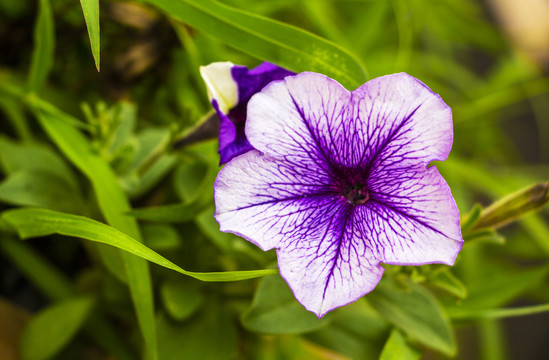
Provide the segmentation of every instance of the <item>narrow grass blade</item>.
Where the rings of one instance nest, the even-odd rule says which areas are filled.
[[[296,72],[311,71],[322,73],[339,81],[346,87],[351,90],[363,84],[367,79],[365,70],[356,58],[347,51],[337,45],[315,35],[292,26],[237,9],[213,0],[144,0],[161,9],[167,14],[194,27],[212,35],[224,43],[246,52],[255,57],[272,62]]]
[[[35,27],[34,36],[34,49],[32,54],[30,71],[28,81],[28,89],[31,91],[38,91],[42,88],[53,65],[55,48],[55,39],[54,20],[50,0],[39,0],[38,15]]]
[[[213,272],[209,273],[191,272],[181,268],[131,237],[110,226],[88,218],[44,209],[21,209],[9,210],[2,213],[2,219],[14,226],[20,236],[25,239],[50,235],[55,233],[68,236],[77,237],[113,246],[132,254],[188,276],[204,281],[220,282],[244,280],[277,273],[275,269],[243,271]]]
[[[95,63],[96,67],[99,72],[100,68],[100,42],[99,11],[99,0],[80,0],[81,5],[86,23],[90,41],[92,53]]]

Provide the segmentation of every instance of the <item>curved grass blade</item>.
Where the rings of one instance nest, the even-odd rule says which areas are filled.
[[[92,53],[95,63],[97,70],[100,71],[100,42],[99,13],[99,0],[80,0],[90,40],[91,47]]]
[[[367,80],[366,72],[357,59],[346,50],[318,36],[292,26],[240,10],[231,7],[213,0],[144,0],[161,9],[167,14],[215,37],[225,43],[260,59],[269,61],[296,72],[311,71],[322,73],[337,80],[344,86],[352,90],[361,85]]]
[[[44,209],[22,209],[9,210],[2,213],[2,219],[14,226],[20,236],[25,239],[50,235],[55,233],[68,236],[77,237],[113,246],[167,268],[202,281],[219,282],[244,280],[278,273],[273,269],[244,271],[237,271],[202,273],[186,271],[131,237],[110,226],[88,218]]]

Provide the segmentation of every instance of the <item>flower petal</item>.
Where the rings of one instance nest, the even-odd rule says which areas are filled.
[[[286,162],[253,150],[232,160],[220,172],[215,184],[216,219],[219,223],[222,231],[228,231],[244,237],[264,250],[277,248],[280,272],[292,289],[297,299],[309,310],[314,312],[320,317],[330,310],[356,300],[374,288],[379,281],[383,271],[360,230],[363,219],[357,217],[353,207],[341,197],[334,195],[332,190],[323,185],[329,182],[327,175],[321,171]]]
[[[281,245],[285,241],[290,241],[293,233],[299,228],[305,228],[311,224],[310,218],[316,210],[317,204],[329,202],[326,186],[322,185],[328,182],[328,177],[323,172],[296,162],[279,162],[268,155],[261,154],[255,149],[231,160],[218,174],[214,187],[214,195],[216,207],[215,217],[220,225],[221,231],[231,232],[244,237],[264,250],[268,250]]]
[[[363,231],[367,233],[377,258],[383,262],[391,264],[414,265],[433,263],[453,264],[462,246],[462,239],[459,221],[459,212],[448,186],[434,165],[426,170],[420,167],[401,169],[397,163],[392,166],[378,167],[370,175],[368,182],[371,200],[357,210],[363,213],[365,224]]]
[[[334,146],[335,141],[331,138],[332,131],[345,121],[351,94],[337,82],[323,75],[305,72],[294,76],[288,76],[282,81],[272,82],[259,93],[252,97],[248,105],[248,117],[246,125],[246,134],[253,147],[264,153],[300,162],[328,170],[328,166],[333,162],[337,150]],[[342,137],[338,142],[344,142]]]
[[[252,98],[249,104],[246,134],[252,146],[261,151],[277,156],[308,156],[313,163],[323,162],[349,168],[368,168],[391,157],[405,167],[421,163],[425,165],[434,160],[446,160],[453,140],[451,110],[443,101],[420,81],[404,73],[385,76],[371,80],[351,93],[334,80],[319,74],[311,73],[302,73],[295,76],[286,78],[281,82],[274,82]]]
[[[285,244],[277,253],[280,273],[292,289],[297,300],[308,310],[316,313],[319,318],[331,310],[355,301],[374,289],[380,280],[384,270],[379,264],[379,260],[375,258],[367,238],[361,229],[364,225],[361,213],[357,212],[344,202],[340,201],[335,208],[323,204],[314,214],[314,231],[310,231],[306,236],[296,236]]]
[[[237,82],[233,79],[231,70],[234,66],[234,64],[230,62],[215,62],[205,66],[200,66],[200,73],[206,85],[209,98],[212,103],[215,100],[219,109],[222,113],[227,114],[238,102],[238,89]]]
[[[426,85],[408,74],[400,73],[381,77],[371,80],[353,92],[353,114],[346,130],[349,134],[355,134],[349,144],[343,160],[347,166],[372,168],[381,163],[398,163],[401,168],[422,164],[425,168],[432,161],[437,160],[442,161],[446,159],[451,149],[453,138],[453,129],[451,110],[438,95],[433,93]]]
[[[214,109],[217,113],[219,118],[219,152],[222,153],[222,151],[230,145],[237,140],[238,136],[236,127],[229,117],[226,113],[222,112],[216,99],[211,100]],[[240,155],[229,151],[230,154],[226,154],[226,156],[232,156]],[[248,144],[250,147],[252,146]]]
[[[295,73],[268,62],[264,62],[250,71],[246,66],[234,66],[231,71],[232,76],[238,85],[238,99],[239,103],[246,102],[255,94],[262,90],[267,85],[273,81],[280,80],[289,75],[295,75]]]
[[[226,145],[223,149],[219,148],[220,159],[219,164],[222,165],[228,162],[235,157],[245,153],[253,149],[253,148],[249,143],[245,136],[241,136],[237,134],[232,142]],[[221,134],[220,136],[220,145],[221,143]]]

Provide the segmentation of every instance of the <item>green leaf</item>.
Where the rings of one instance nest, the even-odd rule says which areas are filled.
[[[362,49],[362,51],[374,52],[377,44],[381,42],[387,44],[386,40],[383,39],[384,35],[388,33],[387,25],[392,21],[393,14],[392,3],[391,1],[371,1],[363,4],[367,4],[366,10],[356,12],[356,16],[361,20],[350,22],[348,33],[350,34],[354,34],[352,42],[357,49]],[[364,23],[369,24],[365,28]]]
[[[81,213],[85,207],[84,202],[80,194],[68,184],[65,180],[51,173],[40,171],[21,171],[11,175],[4,181],[0,185],[0,202],[16,205],[25,206],[45,207],[54,210],[76,213]]]
[[[178,160],[177,156],[173,154],[166,154],[161,156],[153,162],[151,166],[147,168],[137,183],[127,188],[127,193],[132,197],[137,197],[145,193],[155,186],[165,175],[169,173],[176,164]]]
[[[412,18],[409,16],[410,12],[410,6],[408,1],[392,1],[398,33],[399,45],[394,67],[395,71],[406,71],[413,53],[414,29]]]
[[[90,40],[92,53],[94,58],[96,67],[99,72],[100,69],[100,39],[99,32],[100,34],[99,23],[99,0],[80,0],[81,5],[87,27]]]
[[[461,222],[461,227],[462,233],[466,233],[472,226],[474,226],[479,219],[481,215],[482,211],[482,207],[480,204],[476,203],[475,204],[471,210],[467,215],[465,215]]]
[[[164,282],[160,290],[160,293],[164,306],[171,317],[177,321],[181,321],[186,319],[197,311],[204,301],[204,296],[198,287],[193,283],[186,281],[177,281],[173,280]]]
[[[367,296],[367,300],[384,318],[403,331],[411,338],[432,349],[437,350],[449,356],[453,356],[456,352],[456,341],[449,320],[443,309],[435,297],[423,287],[408,280],[404,283],[407,288],[402,288],[392,279],[384,278],[374,291]]]
[[[207,208],[211,204],[197,201],[188,203],[164,205],[159,206],[135,209],[126,213],[129,215],[141,220],[165,222],[175,223],[179,223],[191,220]]]
[[[49,298],[58,301],[74,296],[75,292],[69,279],[59,270],[45,259],[31,247],[24,243],[14,238],[9,234],[3,234],[0,237],[0,249],[4,255],[8,257],[29,280],[41,291]],[[110,323],[99,314],[95,314],[90,317],[85,326],[85,330],[87,334],[108,351],[117,359],[124,360],[132,360],[134,357],[126,347],[119,332],[112,327]]]
[[[214,206],[211,206],[201,214],[197,216],[196,220],[195,220],[198,226],[201,230],[219,249],[228,254],[234,253],[236,248],[242,239],[231,233],[221,232],[218,224],[214,217],[214,213],[215,211]]]
[[[171,250],[180,247],[182,242],[177,229],[172,226],[168,225],[160,224],[143,224],[142,229],[143,236],[145,244],[149,247],[154,250]]]
[[[440,268],[440,270],[429,276],[428,280],[429,284],[433,285],[446,291],[453,295],[458,297],[462,299],[467,296],[467,289],[463,283],[456,277],[450,272],[448,268]]]
[[[31,2],[27,1],[18,1],[4,0],[0,0],[0,10],[5,17],[11,19],[18,18],[22,18],[28,12],[31,7]]]
[[[161,9],[167,14],[215,37],[222,42],[248,53],[257,58],[269,61],[296,72],[311,71],[322,73],[337,80],[344,86],[350,89],[354,89],[364,83],[367,79],[364,69],[355,57],[339,46],[317,36],[292,26],[237,9],[213,0],[144,0]]]
[[[84,323],[91,310],[94,303],[93,299],[89,297],[83,297],[79,298],[73,298],[54,304],[41,312],[33,318],[23,333],[20,346],[23,360],[45,360],[53,357],[73,338]]]
[[[489,267],[486,263],[484,272],[478,273],[474,282],[466,283],[468,291],[468,297],[459,303],[459,305],[447,306],[448,313],[452,317],[457,316],[458,313],[472,309],[488,309],[498,307],[504,305],[529,289],[541,284],[546,278],[549,271],[549,267],[545,266],[532,268],[525,270],[515,270],[496,267]]]
[[[476,243],[492,243],[501,245],[505,243],[505,239],[502,235],[498,234],[496,230],[487,228],[483,228],[485,229],[473,230],[469,231],[463,235],[464,242],[464,246],[470,246]]]
[[[74,173],[60,156],[46,146],[39,143],[25,144],[20,144],[12,141],[7,138],[0,137],[0,160],[7,174],[13,174],[20,171],[45,171],[54,174],[68,183],[75,189],[79,186]]]
[[[45,259],[37,252],[28,245],[16,239],[14,235],[2,233],[0,237],[0,249],[5,256],[32,282],[34,286],[51,299],[56,300],[61,300],[70,297],[74,294],[70,280],[58,269],[52,264]]]
[[[314,0],[307,0],[299,2],[308,17],[325,36],[339,44],[346,44],[344,45],[352,44],[353,39],[346,34],[344,29],[339,24],[338,19],[331,16],[329,17],[325,14],[336,14],[336,4],[331,2],[321,2]]]
[[[381,348],[389,333],[389,324],[362,298],[355,302],[340,308],[334,311],[329,325],[306,335],[308,339],[324,347],[331,349],[352,359],[375,359],[379,358]]]
[[[127,149],[128,145],[137,147],[133,153],[131,162],[122,181],[122,185],[131,198],[137,197],[147,192],[154,186],[167,174],[171,171],[178,162],[179,158],[176,154],[168,153],[167,147],[170,140],[170,130],[166,128],[148,128],[141,132],[130,142],[125,143]],[[126,118],[130,114],[126,111]]]
[[[169,140],[170,136],[170,132],[169,129],[163,128],[147,128],[139,133],[137,136],[137,140],[139,145],[132,164],[132,169],[137,170],[140,168],[145,167],[148,162],[154,157],[158,148],[164,147]]]
[[[166,316],[161,315],[158,319],[159,347],[159,359],[166,360],[196,359],[205,360],[230,360],[236,358],[237,343],[237,329],[234,320],[221,306],[219,303],[206,304],[204,310],[188,321],[181,323],[176,323],[172,321]]]
[[[389,333],[390,327],[387,321],[381,317],[377,311],[363,298],[336,310],[330,325],[331,328],[335,325],[349,333],[361,336],[363,342],[365,338],[372,341],[385,340]]]
[[[195,222],[203,234],[219,249],[225,254],[231,256],[237,256],[244,255],[251,260],[253,260],[257,263],[261,264],[265,263],[266,256],[263,251],[244,239],[231,233],[221,232],[218,224],[214,217],[214,206],[212,205],[195,218]],[[268,253],[267,258],[268,260],[272,255],[272,260],[275,260],[275,253]]]
[[[121,101],[110,108],[109,107],[108,116],[114,119],[115,128],[113,131],[109,140],[109,152],[114,155],[122,147],[133,139],[133,136],[135,131],[137,119],[137,109],[134,103],[126,101]],[[102,116],[98,113],[98,117]]]
[[[261,333],[276,334],[285,334],[309,332],[315,330],[328,324],[328,317],[319,320],[313,313],[307,311],[302,305],[298,303],[290,289],[281,276],[275,276],[269,276],[262,279],[249,309],[243,314],[241,319],[242,323],[247,329]]]
[[[24,142],[30,143],[33,139],[33,135],[29,125],[25,110],[22,104],[19,100],[12,96],[6,95],[2,95],[0,98],[0,110],[3,111],[5,118],[10,122],[13,129],[18,138]],[[10,81],[5,79],[0,81]]]
[[[174,185],[177,192],[178,197],[185,202],[189,202],[196,198],[200,193],[198,190],[206,180],[205,178],[208,172],[208,165],[203,161],[201,161],[195,157],[190,157],[187,161],[181,162],[175,171],[174,177],[175,183]],[[210,179],[208,179],[208,186],[213,185],[213,181],[219,170],[219,166],[211,164],[210,167],[211,168],[210,173],[213,173],[213,178],[210,185]]]
[[[49,117],[54,117],[63,122],[74,127],[74,128],[79,129],[86,131],[91,132],[95,131],[94,127],[87,123],[82,121],[66,112],[61,110],[50,102],[43,99],[34,93],[27,94],[23,92],[15,95],[18,96],[33,110],[37,112],[40,111]],[[66,99],[57,99],[55,100],[61,101]],[[35,115],[39,117],[40,113]]]
[[[43,86],[52,68],[54,60],[55,44],[55,37],[54,20],[51,5],[49,0],[39,0],[38,15],[34,31],[34,48],[31,60],[31,67],[29,72],[28,85],[28,90],[38,92]]]
[[[399,330],[394,329],[388,339],[381,353],[380,360],[419,360],[422,354],[419,350],[412,347],[406,340]]]
[[[65,155],[78,169],[84,173],[92,184],[99,206],[107,222],[116,228],[133,237],[137,242],[141,241],[141,235],[136,221],[131,217],[124,215],[131,207],[114,174],[103,159],[96,154],[87,140],[73,125],[73,121],[67,122],[71,117],[48,103],[43,104],[35,100],[34,105],[40,125]],[[120,255],[124,264],[124,268],[141,331],[145,341],[148,357],[153,360],[157,359],[154,310],[154,302],[151,279],[148,264],[143,260],[132,256],[124,251],[120,254],[111,252],[104,248],[98,247],[106,265],[116,274],[121,271]],[[112,265],[117,265],[120,270],[115,269]]]
[[[110,226],[85,217],[68,214],[42,209],[32,209],[21,209],[9,210],[2,213],[2,218],[14,226],[23,239],[50,235],[55,233],[63,235],[77,237],[113,246],[167,268],[202,281],[231,281],[244,280],[274,274],[277,270],[256,270],[201,273],[187,271],[176,265],[131,237]]]
[[[188,221],[194,218],[211,205],[213,194],[213,184],[216,176],[219,170],[216,165],[207,167],[205,164],[195,164],[195,166],[180,166],[177,172],[180,176],[177,176],[178,183],[184,183],[184,185],[178,185],[179,191],[182,197],[189,200],[181,204],[165,205],[155,207],[135,209],[127,213],[138,219],[151,221],[172,222],[176,223]],[[186,174],[185,179],[190,181],[181,181],[181,172]]]
[[[485,117],[491,113],[523,100],[537,96],[548,92],[549,88],[548,79],[541,77],[534,77],[536,78],[523,81],[519,81],[504,88],[500,87],[487,91],[481,96],[476,96],[473,101],[468,101],[457,106],[453,107],[454,118],[460,123],[476,120]]]

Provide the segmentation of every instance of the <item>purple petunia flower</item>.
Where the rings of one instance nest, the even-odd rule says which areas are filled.
[[[265,250],[276,248],[280,273],[290,286],[299,302],[319,317],[331,310],[356,300],[375,288],[384,271],[379,263],[410,265],[434,263],[453,264],[462,245],[458,210],[449,188],[435,166],[428,166],[431,161],[445,161],[451,149],[453,137],[451,109],[422,82],[404,73],[377,78],[350,92],[328,77],[314,73],[301,73],[270,84],[250,100],[245,131],[250,143],[255,149],[235,158],[221,170],[215,183],[216,218],[222,230],[240,235]]]
[[[224,164],[234,157],[253,149],[245,135],[244,129],[246,118],[246,111],[249,99],[267,85],[274,80],[280,80],[289,75],[296,74],[270,63],[266,62],[251,70],[243,66],[235,65],[230,62],[217,62],[200,68],[201,75],[206,84],[210,100],[220,119],[219,138],[220,165]]]

